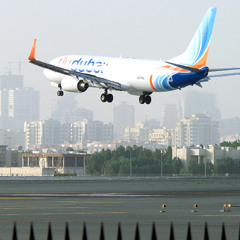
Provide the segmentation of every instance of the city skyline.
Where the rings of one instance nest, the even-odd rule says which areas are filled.
[[[240,118],[236,117],[235,118],[221,119],[215,99],[215,94],[206,93],[202,94],[196,91],[188,91],[182,100],[180,104],[164,104],[162,110],[158,112],[158,119],[150,119],[145,117],[144,121],[139,121],[135,119],[135,106],[131,105],[126,102],[122,102],[113,108],[112,115],[113,121],[104,122],[98,119],[92,110],[79,107],[76,100],[76,95],[68,94],[65,98],[61,98],[56,102],[51,114],[50,118],[38,121],[39,109],[36,104],[35,97],[29,101],[28,99],[35,95],[38,99],[38,94],[33,94],[38,91],[31,89],[25,88],[23,75],[16,75],[10,74],[6,75],[0,75],[0,89],[1,97],[0,102],[2,107],[8,107],[7,113],[11,118],[11,122],[3,115],[0,116],[1,129],[0,134],[0,143],[12,146],[21,145],[28,149],[31,146],[55,146],[75,144],[79,148],[83,149],[86,144],[93,141],[112,143],[115,141],[124,144],[142,144],[147,146],[154,145],[155,147],[171,145],[186,145],[207,144],[213,140],[203,140],[204,138],[212,139],[239,139]],[[221,132],[214,137],[207,136],[199,140],[197,135],[195,142],[187,141],[183,144],[177,138],[180,133],[177,127],[184,122],[193,122],[193,113],[197,116],[203,116],[206,120],[211,118],[216,121],[219,129],[215,132]],[[37,116],[32,119],[26,116],[25,111],[21,114],[13,114],[24,110],[25,105],[30,109],[34,109],[32,116]],[[203,129],[198,131],[200,135],[209,132],[215,131],[208,129],[210,123],[199,123]],[[14,101],[19,91],[22,92],[18,101]],[[12,122],[18,123],[16,128],[9,124]],[[23,140],[23,126],[25,134],[25,140]],[[4,102],[10,102],[9,107]],[[214,140],[214,143],[219,143],[219,140]],[[5,125],[10,127],[4,129]],[[19,130],[17,133],[13,130]],[[6,92],[10,94],[2,94]],[[27,101],[27,105],[23,104]]]

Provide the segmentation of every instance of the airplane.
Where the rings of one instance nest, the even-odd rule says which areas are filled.
[[[210,72],[225,71],[231,71],[240,70],[240,68],[224,68],[212,69],[206,66],[209,49],[217,8],[212,6],[207,12],[186,50],[182,54],[167,61],[157,60],[149,60],[126,58],[107,57],[78,55],[70,55],[57,57],[48,63],[40,61],[35,59],[36,39],[34,39],[33,45],[29,57],[29,62],[36,65],[44,68],[44,75],[51,81],[52,85],[59,88],[57,96],[63,96],[64,91],[80,93],[85,92],[89,87],[93,87],[103,89],[104,93],[100,95],[101,102],[113,102],[113,95],[108,92],[114,90],[119,91],[125,91],[130,94],[139,96],[139,104],[151,104],[151,94],[154,92],[164,92],[176,90],[180,90],[185,87],[195,85],[202,87],[202,82],[206,82],[213,77],[219,77],[233,75],[240,75],[240,72],[233,72],[221,74],[209,74]]]

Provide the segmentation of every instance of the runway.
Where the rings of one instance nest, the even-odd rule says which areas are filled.
[[[150,239],[152,222],[156,224],[158,239],[169,239],[170,222],[174,223],[176,239],[186,239],[187,223],[191,222],[193,239],[203,239],[204,225],[207,221],[209,228],[210,239],[220,239],[222,222],[226,223],[226,232],[228,239],[238,239],[240,208],[232,208],[230,212],[220,212],[224,203],[230,203],[234,206],[240,206],[240,179],[210,179],[180,178],[176,179],[168,178],[139,178],[123,179],[119,178],[73,179],[29,179],[6,179],[0,180],[0,239],[11,239],[13,222],[17,222],[17,228],[20,239],[25,239],[29,237],[30,222],[33,222],[36,239],[46,239],[48,222],[52,222],[53,234],[53,239],[63,239],[64,235],[65,222],[69,223],[71,239],[79,239],[82,234],[83,222],[86,222],[89,240],[99,238],[100,222],[104,222],[105,235],[106,239],[116,238],[118,222],[121,222],[123,235],[123,239],[134,239],[136,222],[139,222],[141,239]],[[165,213],[160,213],[162,204],[166,204]],[[198,204],[197,212],[192,212],[194,204]]]

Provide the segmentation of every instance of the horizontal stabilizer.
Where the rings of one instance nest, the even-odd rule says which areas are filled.
[[[209,72],[224,71],[229,71],[240,70],[240,68],[217,68],[215,69],[209,69]]]
[[[197,68],[194,68],[186,66],[179,64],[174,63],[166,61],[166,63],[170,64],[177,67],[181,68],[188,71],[196,73],[201,73],[205,71]]]
[[[220,74],[216,74],[212,75],[210,74],[207,76],[211,78],[216,77],[222,77],[229,76],[240,75],[240,72],[235,72],[237,73],[228,73]]]

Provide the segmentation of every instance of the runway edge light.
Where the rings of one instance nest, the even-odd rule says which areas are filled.
[[[159,212],[165,212],[166,205],[164,203],[161,207],[161,211]]]
[[[196,204],[193,205],[193,210],[190,212],[197,212],[198,205]]]

